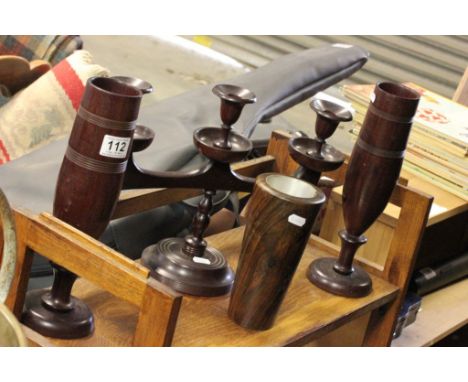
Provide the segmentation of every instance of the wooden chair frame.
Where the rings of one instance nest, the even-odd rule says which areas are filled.
[[[468,66],[465,70],[465,71],[460,80],[456,90],[453,96],[452,100],[461,104],[465,106],[468,106]]]
[[[15,316],[20,319],[25,299],[34,252],[39,253],[55,263],[88,280],[117,297],[138,307],[139,315],[132,346],[170,346],[182,300],[182,296],[150,277],[147,269],[80,231],[47,213],[42,213],[37,216],[24,210],[14,209],[17,237],[17,252],[18,256],[14,279],[6,303]],[[136,190],[123,193],[114,214],[116,218],[175,202],[198,195],[202,190],[182,189],[158,189],[156,190]],[[235,165],[235,170],[246,176],[254,176],[271,168],[274,158],[268,156]],[[25,327],[28,334],[34,337],[35,333]]]
[[[149,272],[145,268],[67,224],[46,213],[34,216],[23,211],[15,210],[18,247],[18,262],[16,276],[14,280],[6,303],[16,316],[20,318],[23,307],[33,255],[33,251],[42,254],[55,263],[94,283],[105,290],[126,301],[137,306],[139,310],[138,321],[133,342],[133,346],[166,346],[171,344],[175,322],[183,297],[148,276]]]

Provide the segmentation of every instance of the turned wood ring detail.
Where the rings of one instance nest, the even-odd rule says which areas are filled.
[[[66,158],[75,164],[85,169],[97,172],[109,174],[117,174],[124,173],[126,169],[127,164],[127,160],[122,162],[116,163],[107,162],[91,158],[87,156],[83,155],[79,153],[69,146],[68,146],[65,154]]]
[[[413,122],[413,117],[402,117],[387,113],[375,107],[373,103],[371,102],[368,107],[368,111],[369,111],[374,114],[383,119],[393,122],[405,124],[412,124]]]
[[[112,129],[127,130],[131,130],[135,129],[136,125],[136,120],[132,121],[118,121],[102,117],[87,110],[84,107],[80,106],[77,115],[86,121],[95,125],[102,128]]]
[[[359,147],[373,155],[385,158],[394,159],[399,159],[404,157],[405,153],[406,150],[399,151],[387,150],[379,148],[372,146],[359,137],[356,142],[356,143]]]

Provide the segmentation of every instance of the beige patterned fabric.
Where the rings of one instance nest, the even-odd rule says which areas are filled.
[[[109,71],[101,66],[94,64],[91,54],[86,51],[80,50],[75,52],[29,86],[17,94],[5,105],[0,110],[0,164],[19,157],[52,141],[62,137],[70,132],[84,89],[87,79],[93,76],[109,76]]]
[[[77,49],[81,49],[83,44],[80,36],[76,35],[0,35],[0,55],[18,55],[30,61],[37,59],[47,60],[53,66],[61,61],[72,53]]]

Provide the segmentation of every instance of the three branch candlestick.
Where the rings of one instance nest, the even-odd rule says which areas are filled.
[[[348,109],[330,101],[315,99],[310,103],[310,107],[317,113],[317,117],[315,126],[316,138],[302,137],[297,137],[290,140],[288,147],[291,156],[300,166],[294,175],[297,178],[307,181],[312,184],[317,185],[319,181],[322,172],[335,170],[343,164],[345,157],[343,153],[326,143],[326,139],[332,136],[340,122],[351,121],[353,116]]]
[[[99,238],[109,223],[119,196],[131,147],[142,95],[142,91],[114,78],[94,77],[89,79],[75,120],[57,181],[54,202],[53,215],[95,238]],[[93,316],[87,304],[70,295],[77,275],[58,265],[53,263],[54,279],[52,289],[31,291],[27,295],[25,309],[21,319],[24,324],[43,335],[58,338],[79,338],[91,334],[94,329]]]
[[[188,294],[200,296],[216,296],[226,294],[231,290],[234,279],[234,273],[221,252],[214,248],[208,246],[202,235],[209,224],[212,205],[212,198],[215,193],[215,189],[207,188],[200,202],[192,226],[192,234],[182,238],[172,238],[164,239],[156,244],[146,248],[142,255],[142,263],[150,269],[153,277],[177,291]],[[195,145],[201,153],[215,163],[227,165],[244,159],[252,149],[252,143],[242,136],[231,131],[231,127],[238,119],[244,106],[255,101],[255,95],[246,89],[231,85],[216,85],[212,92],[221,98],[221,116],[222,124],[221,128],[213,127],[202,128],[195,131],[193,137]]]
[[[360,297],[369,294],[372,288],[372,282],[368,274],[360,267],[352,263],[358,248],[368,240],[363,234],[373,223],[383,211],[392,193],[398,179],[401,168],[413,118],[416,112],[420,96],[417,92],[401,84],[386,82],[376,84],[365,119],[352,153],[345,178],[343,193],[343,212],[346,229],[339,232],[342,243],[339,259],[323,258],[316,260],[310,265],[307,275],[310,281],[319,287],[332,293],[349,297]]]

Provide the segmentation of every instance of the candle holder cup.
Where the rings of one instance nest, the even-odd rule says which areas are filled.
[[[332,136],[340,122],[343,122],[352,120],[352,114],[347,108],[329,101],[319,99],[315,99],[310,103],[310,107],[317,113],[315,128],[316,138],[302,137],[291,138],[288,147],[290,155],[300,166],[294,175],[296,177],[309,182],[315,185],[319,184],[321,173],[327,171],[332,171],[340,167],[343,163],[345,159],[344,154],[325,141]]]

